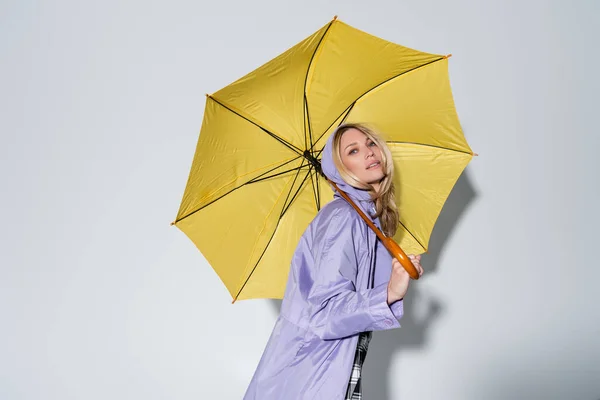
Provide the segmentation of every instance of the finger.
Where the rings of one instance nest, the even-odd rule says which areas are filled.
[[[406,272],[406,270],[404,266],[400,264],[399,263],[397,270],[398,272],[402,273]]]

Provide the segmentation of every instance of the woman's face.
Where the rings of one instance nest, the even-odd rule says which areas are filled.
[[[351,128],[343,133],[340,142],[340,154],[342,162],[348,170],[350,170],[360,181],[375,185],[378,190],[379,183],[385,175],[382,163],[381,152],[378,146],[362,132],[355,128]]]

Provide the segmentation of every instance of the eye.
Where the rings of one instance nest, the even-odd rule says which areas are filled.
[[[347,154],[350,155],[354,154],[357,150],[355,149],[353,149]]]
[[[372,141],[367,145],[372,146],[376,146],[376,143]]]

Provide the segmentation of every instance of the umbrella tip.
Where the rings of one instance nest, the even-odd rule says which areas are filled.
[[[478,156],[478,153],[472,153],[473,156]]]
[[[206,93],[205,96],[208,98],[212,98],[210,94]]]
[[[332,21],[336,21],[338,17],[339,16],[335,15],[334,16]]]
[[[172,226],[177,222],[175,221],[174,221],[170,223],[170,226]]]
[[[453,54],[449,54],[443,57],[446,59],[447,59],[451,57],[452,55]]]

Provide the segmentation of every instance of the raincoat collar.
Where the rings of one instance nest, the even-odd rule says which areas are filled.
[[[337,185],[339,189],[344,191],[373,221],[375,220],[374,215],[376,214],[375,205],[370,196],[368,191],[351,186],[343,180],[333,161],[333,139],[335,132],[329,136],[322,153],[321,167],[324,174]],[[333,198],[337,197],[342,198],[342,196],[336,191]]]

